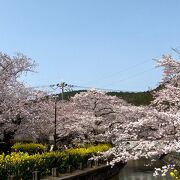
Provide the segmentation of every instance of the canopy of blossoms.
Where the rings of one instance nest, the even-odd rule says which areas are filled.
[[[19,80],[22,74],[34,70],[35,64],[28,58],[20,53],[14,58],[0,52],[0,133],[5,135],[9,133],[21,137],[30,136],[34,138],[48,138],[49,135],[54,135],[55,127],[57,133],[58,141],[65,137],[69,138],[73,141],[88,142],[107,142],[112,143],[113,148],[101,156],[112,162],[112,164],[118,161],[126,161],[130,159],[137,159],[143,157],[161,156],[172,151],[180,151],[180,114],[179,110],[180,96],[180,63],[168,55],[163,57],[158,62],[158,66],[163,67],[163,75],[162,84],[160,90],[154,93],[154,100],[151,105],[146,107],[134,106],[115,96],[108,96],[106,93],[93,90],[77,94],[67,102],[55,101],[54,97],[49,97],[46,93],[33,90],[35,89],[25,87]],[[55,125],[55,106],[57,120]]]

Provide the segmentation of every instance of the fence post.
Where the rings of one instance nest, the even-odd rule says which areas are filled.
[[[33,176],[32,180],[40,180],[40,175],[39,171],[35,171],[31,174],[33,174]]]
[[[93,160],[88,160],[87,165],[87,167],[92,168],[93,162]]]
[[[58,173],[57,168],[52,168],[52,176],[54,177],[58,177]]]
[[[97,166],[99,165],[99,160],[98,159],[94,161],[94,165]]]
[[[72,165],[69,165],[68,168],[67,172],[70,173],[72,172]]]
[[[79,164],[79,169],[82,170],[83,168],[83,163],[81,161]]]

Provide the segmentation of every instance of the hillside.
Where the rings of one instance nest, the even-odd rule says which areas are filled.
[[[149,105],[152,100],[153,100],[152,91],[147,91],[143,92],[108,92],[107,94],[109,95],[116,96],[123,99],[129,103],[130,103],[137,106],[144,105]],[[64,98],[65,100],[69,100],[70,98],[71,97],[75,95],[77,93],[84,92],[87,90],[80,90],[76,91],[64,92]],[[61,94],[60,95],[61,97]]]

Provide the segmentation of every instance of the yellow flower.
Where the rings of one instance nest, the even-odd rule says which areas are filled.
[[[175,177],[175,176],[174,172],[170,172],[170,176]]]

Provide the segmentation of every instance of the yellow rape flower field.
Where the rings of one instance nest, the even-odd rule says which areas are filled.
[[[108,144],[102,144],[94,146],[90,146],[86,148],[81,148],[69,149],[62,151],[45,152],[41,154],[37,153],[38,154],[29,155],[28,153],[20,152],[13,152],[9,155],[3,155],[5,154],[0,155],[0,178],[6,180],[9,175],[15,175],[18,179],[29,180],[27,179],[32,179],[32,172],[36,170],[39,171],[41,176],[45,176],[50,175],[51,171],[51,169],[55,167],[57,168],[59,172],[65,172],[68,166],[71,165],[75,168],[77,168],[80,162],[81,163],[87,163],[88,159],[99,154],[101,152],[103,152],[108,150],[112,147]]]

